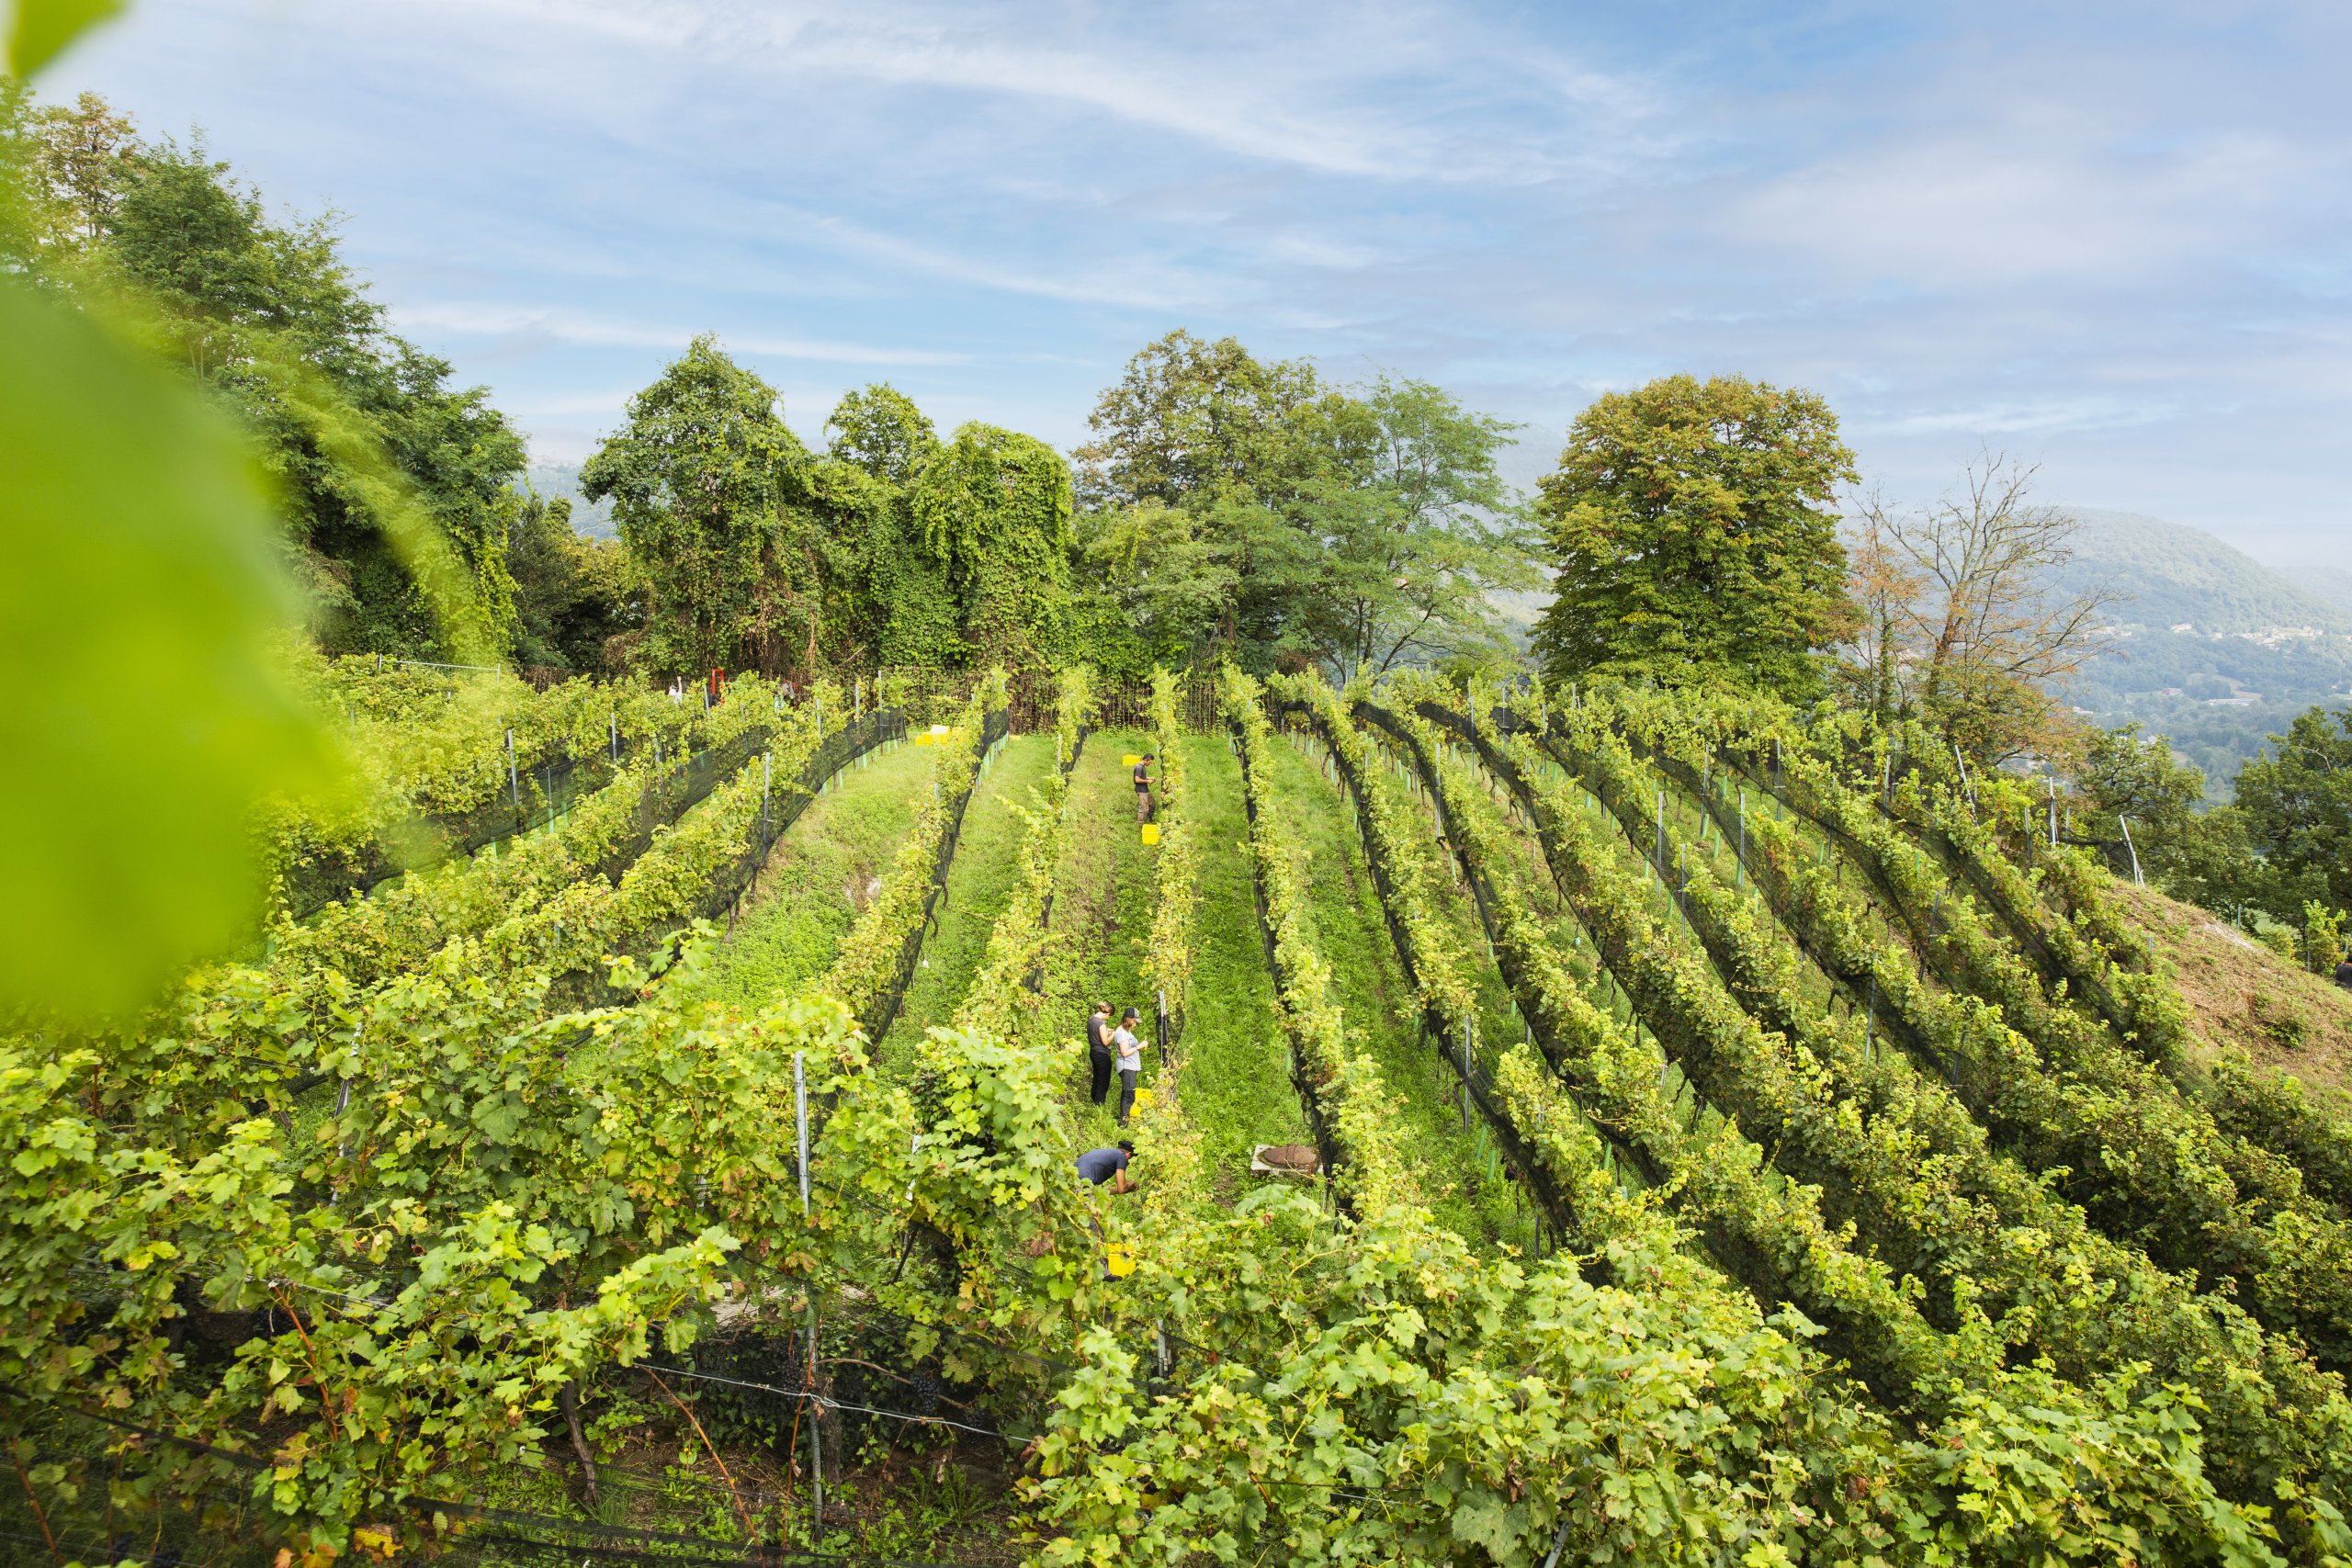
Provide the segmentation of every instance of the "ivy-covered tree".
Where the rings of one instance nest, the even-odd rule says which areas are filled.
[[[627,426],[605,441],[581,469],[582,492],[590,500],[612,499],[618,532],[645,582],[649,611],[639,662],[646,669],[681,673],[754,662],[764,668],[805,668],[813,663],[822,609],[820,531],[803,503],[810,498],[810,454],[784,422],[776,389],[728,356],[707,333],[628,402]]]
[[[885,382],[846,393],[828,418],[829,458],[815,470],[816,504],[825,518],[831,582],[827,645],[830,657],[845,665],[955,667],[967,661],[961,617],[948,583],[946,561],[932,550],[913,511],[912,486],[941,451],[934,424],[908,396]]]
[[[1057,660],[1067,654],[1072,536],[1072,486],[1069,468],[1057,452],[1032,437],[978,423],[965,424],[914,479],[912,510],[927,547],[944,565],[965,638],[976,659],[1013,664]]]
[[[1536,625],[1534,647],[1548,677],[1564,681],[1611,675],[1681,685],[1754,685],[1802,699],[1824,685],[1823,653],[1845,636],[1853,613],[1846,592],[1847,560],[1832,506],[1838,485],[1855,480],[1853,456],[1838,437],[1837,416],[1816,394],[1728,377],[1675,375],[1628,392],[1605,394],[1576,418],[1557,469],[1543,480],[1536,509],[1555,570],[1554,600]]]

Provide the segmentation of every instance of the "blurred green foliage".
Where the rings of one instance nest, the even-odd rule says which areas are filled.
[[[21,80],[33,76],[83,31],[124,11],[128,0],[17,0],[8,36],[6,62],[9,73]]]
[[[254,809],[267,795],[319,788],[333,775],[333,748],[300,700],[275,639],[297,614],[263,486],[236,432],[186,384],[94,321],[10,278],[0,282],[0,684],[10,694],[0,708],[0,1004],[85,1020],[134,1008],[194,959],[229,945],[248,929],[262,903]]]
[[[0,224],[0,263],[48,292],[127,321],[250,432],[256,458],[277,484],[281,546],[302,589],[311,633],[323,649],[485,663],[507,656],[521,637],[509,539],[528,501],[514,485],[526,461],[522,438],[480,389],[453,387],[450,366],[386,330],[383,310],[342,257],[334,216],[282,220],[198,139],[142,138],[131,121],[92,93],[68,104],[39,104],[19,89],[0,99],[0,157],[13,171],[8,220]]]

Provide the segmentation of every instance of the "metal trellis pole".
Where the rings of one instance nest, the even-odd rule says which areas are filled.
[[[801,1201],[805,1217],[809,1213],[811,1188],[808,1163],[808,1136],[805,1052],[796,1051],[794,1056],[797,1166]]]

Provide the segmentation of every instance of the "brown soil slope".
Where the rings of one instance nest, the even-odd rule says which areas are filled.
[[[2340,1112],[2352,1113],[2352,993],[2290,964],[2204,909],[2169,898],[2149,889],[2120,884],[2112,892],[2136,925],[2155,934],[2159,953],[2196,1018],[2198,1033],[2209,1049],[2242,1048],[2260,1063],[2291,1073],[2328,1099]]]

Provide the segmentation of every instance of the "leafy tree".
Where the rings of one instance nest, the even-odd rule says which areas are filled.
[[[827,420],[831,457],[861,468],[877,479],[896,486],[905,487],[940,450],[934,424],[911,400],[885,381],[845,394]]]
[[[1119,383],[1104,391],[1089,421],[1096,439],[1076,449],[1079,493],[1090,508],[1110,508],[1153,499],[1171,505],[1226,489],[1243,489],[1261,495],[1278,495],[1295,485],[1311,460],[1299,451],[1295,416],[1317,400],[1322,389],[1312,366],[1304,361],[1259,362],[1233,337],[1208,344],[1180,329],[1136,353]]]
[[[734,363],[707,333],[628,402],[627,427],[606,439],[582,468],[582,492],[591,500],[612,499],[620,536],[644,577],[650,607],[639,662],[654,670],[698,671],[750,659],[775,660],[784,648],[813,653],[821,601],[818,531],[810,515],[789,505],[809,497],[809,454],[780,416],[778,393],[760,378]]]
[[[1236,597],[1239,577],[1201,511],[1171,504],[1154,497],[1119,507],[1082,513],[1076,520],[1079,591],[1076,604],[1078,642],[1106,672],[1129,673],[1157,666],[1181,666],[1199,655]]]
[[[1359,390],[1327,385],[1306,362],[1260,362],[1232,338],[1209,344],[1179,331],[1141,350],[1090,417],[1096,439],[1076,452],[1087,515],[1080,528],[1083,568],[1107,590],[1124,627],[1099,599],[1087,603],[1089,652],[1109,668],[1121,662],[1100,652],[1123,628],[1135,656],[1165,662],[1227,649],[1251,668],[1320,662],[1337,672],[1434,660],[1467,648],[1499,646],[1500,624],[1490,592],[1533,582],[1515,503],[1493,465],[1512,427],[1471,412],[1429,383],[1382,378]]]
[[[2098,843],[2120,871],[2127,866],[2135,852],[2143,874],[2156,881],[2183,864],[2201,829],[2198,807],[2203,800],[2206,781],[2201,771],[2176,758],[2164,737],[2143,737],[2137,722],[2110,730],[2094,730],[2086,737],[2073,768],[2074,835]],[[2120,824],[2131,823],[2128,845]]]
[[[642,625],[641,589],[626,549],[616,541],[582,537],[571,527],[570,500],[530,496],[514,499],[505,551],[515,580],[516,659],[525,664],[573,672],[598,672],[626,666],[628,633]]]
[[[1148,567],[1151,586],[1114,581],[1109,585],[1141,642],[1182,649],[1193,659],[1222,648],[1254,668],[1312,658],[1317,650],[1308,618],[1321,575],[1320,543],[1304,513],[1344,485],[1334,470],[1337,429],[1331,397],[1306,361],[1260,362],[1231,337],[1206,344],[1181,329],[1137,352],[1120,382],[1104,391],[1089,421],[1096,439],[1076,449],[1079,493],[1091,511],[1106,513],[1154,503],[1182,510],[1188,521],[1172,534],[1165,518],[1145,519],[1145,529],[1107,523],[1085,530],[1091,539],[1167,537],[1189,546]],[[1212,608],[1213,613],[1181,627],[1165,619],[1168,610],[1184,603]],[[1121,554],[1114,546],[1096,558]]]
[[[1845,591],[1847,558],[1830,507],[1838,484],[1854,479],[1853,456],[1838,438],[1836,416],[1818,396],[1731,377],[1702,380],[1678,374],[1629,392],[1606,394],[1577,417],[1557,469],[1543,480],[1536,509],[1556,569],[1555,601],[1537,622],[1534,647],[1548,676],[1561,680],[1607,676],[1652,679],[1670,685],[1756,684],[1804,698],[1823,687],[1821,652],[1848,635],[1854,615]]]
[[[1384,674],[1398,663],[1466,659],[1480,664],[1501,642],[1494,592],[1533,588],[1542,581],[1515,498],[1498,474],[1495,457],[1517,426],[1464,410],[1455,398],[1430,383],[1381,378],[1351,402],[1363,434],[1345,467],[1352,482],[1319,510],[1333,581],[1317,602],[1329,605],[1336,624],[1327,639],[1351,669]]]
[[[2249,761],[2238,773],[2234,798],[2245,818],[2250,844],[2260,854],[2275,885],[2263,906],[2290,922],[2300,922],[2303,902],[2318,899],[2338,908],[2352,908],[2352,711],[2330,711],[2317,705],[2296,717],[2286,735],[2270,736],[2276,754]]]

